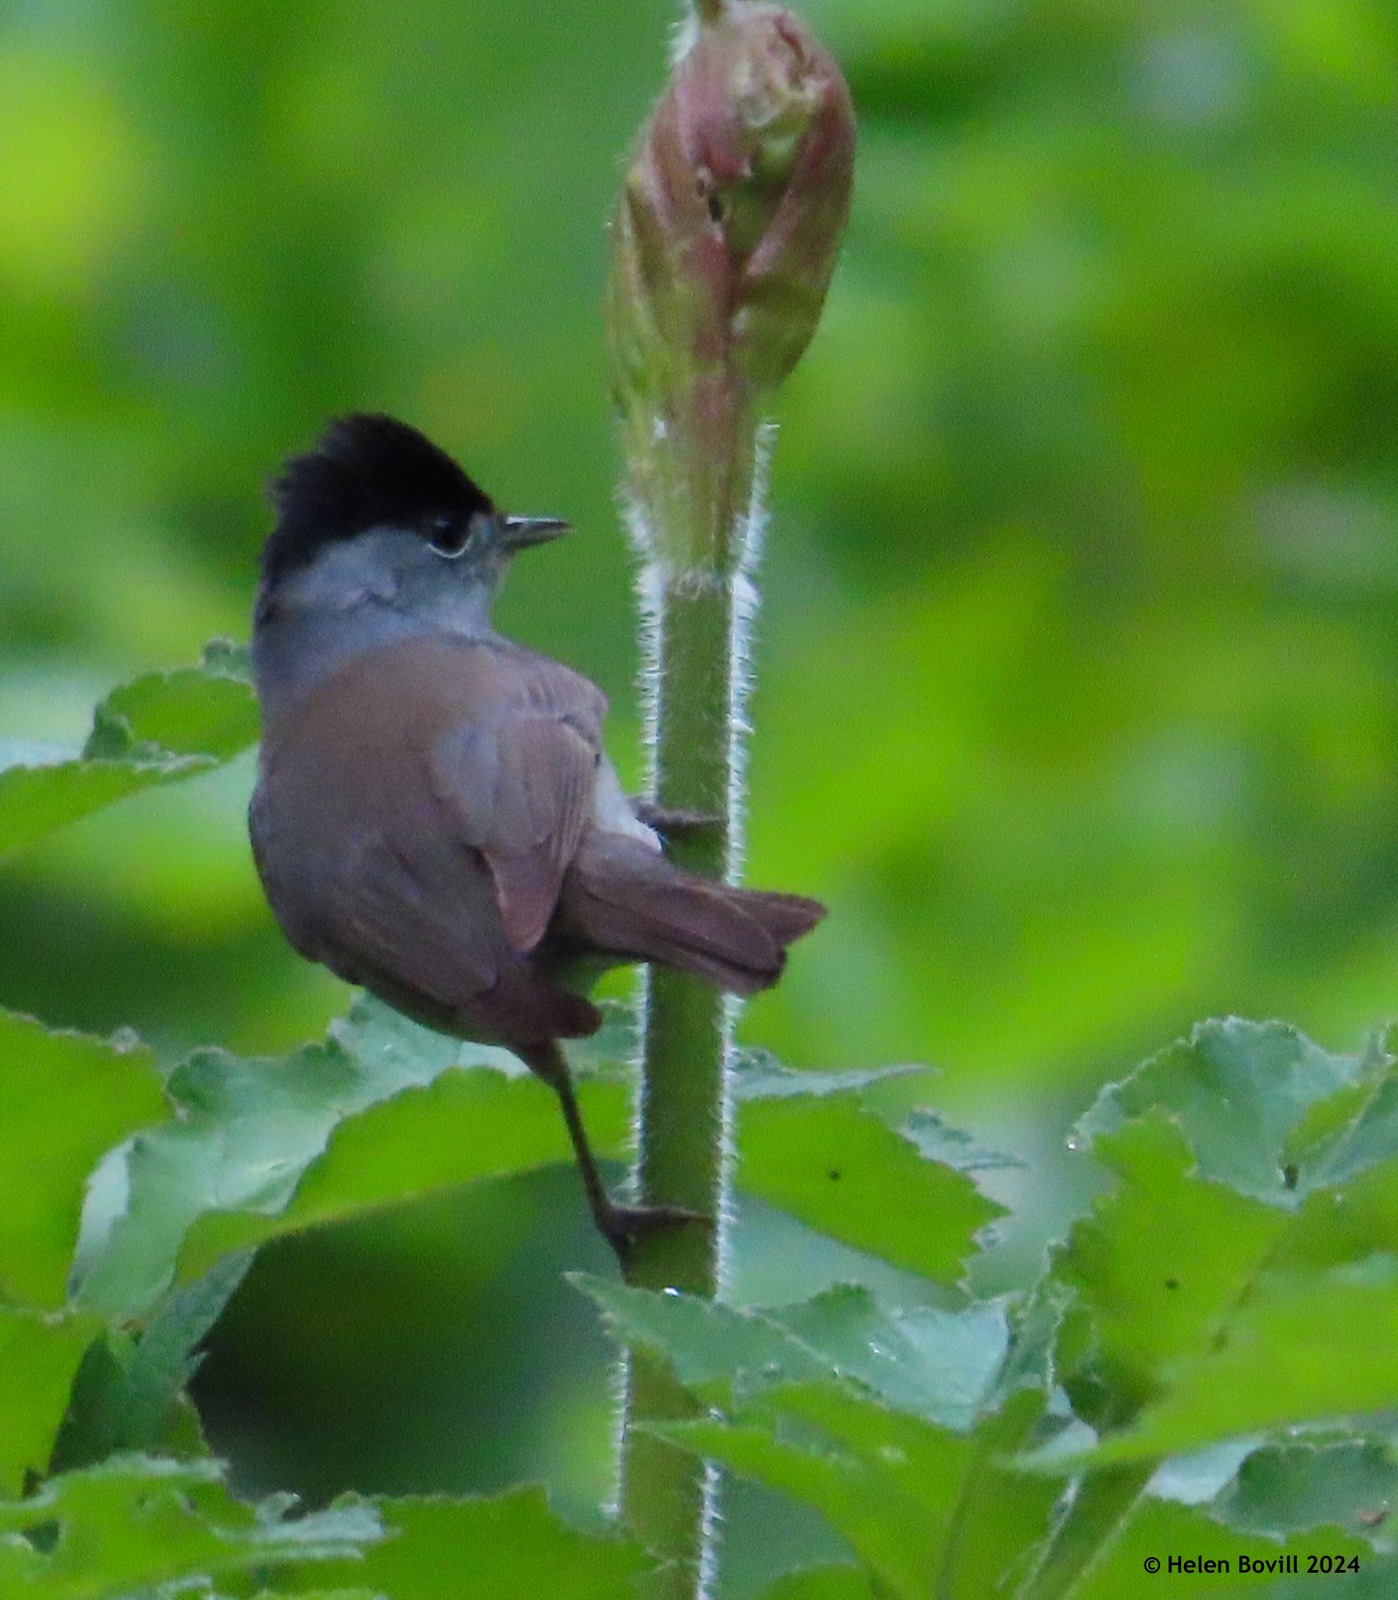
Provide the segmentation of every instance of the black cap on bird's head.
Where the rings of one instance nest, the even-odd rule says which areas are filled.
[[[311,563],[322,548],[379,527],[417,532],[443,556],[459,556],[477,519],[485,518],[500,529],[503,544],[515,549],[560,534],[567,525],[555,519],[504,517],[458,463],[416,429],[387,415],[360,413],[334,421],[313,450],[292,459],[269,491],[279,519],[263,550],[263,582],[267,586]]]

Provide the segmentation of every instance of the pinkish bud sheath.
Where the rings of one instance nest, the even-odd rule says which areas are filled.
[[[738,459],[752,454],[755,398],[780,383],[800,358],[818,321],[849,210],[855,125],[848,91],[832,57],[788,11],[763,0],[733,0],[720,14],[697,28],[644,132],[624,187],[615,224],[609,324],[617,397],[628,426],[628,452],[638,490],[663,467],[636,459],[649,435],[685,457],[686,500],[717,496],[709,510],[720,520],[744,513],[751,478]],[[655,485],[668,500],[680,484]]]

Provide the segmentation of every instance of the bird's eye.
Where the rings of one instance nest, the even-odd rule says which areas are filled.
[[[429,544],[436,553],[448,559],[459,557],[464,551],[469,541],[470,528],[454,515],[444,514],[432,519],[427,530]]]

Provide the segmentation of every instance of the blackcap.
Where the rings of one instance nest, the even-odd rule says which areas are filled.
[[[780,977],[788,944],[815,926],[825,908],[804,897],[741,890],[682,871],[664,857],[660,838],[626,797],[601,742],[607,699],[588,679],[494,631],[489,610],[512,556],[567,530],[559,519],[505,516],[454,461],[413,428],[383,415],[354,415],[334,423],[314,450],[291,461],[272,492],[278,520],[264,547],[251,650],[264,734],[249,821],[255,860],[272,910],[293,947],[417,1021],[450,1036],[505,1045],[558,1093],[597,1226],[623,1258],[641,1229],[696,1220],[678,1210],[622,1205],[607,1195],[588,1142],[559,1040],[593,1034],[602,1017],[582,990],[607,965],[650,960],[694,974],[724,991],[748,995]]]

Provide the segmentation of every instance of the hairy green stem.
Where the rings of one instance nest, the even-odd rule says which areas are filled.
[[[741,819],[739,730],[744,686],[745,630],[751,606],[745,564],[749,507],[714,539],[711,499],[665,496],[671,509],[685,504],[697,560],[681,570],[653,561],[642,578],[653,608],[649,684],[655,796],[661,807],[713,819],[679,834],[669,848],[673,860],[708,877],[729,876]],[[643,1061],[638,1120],[638,1179],[644,1203],[684,1206],[714,1220],[712,1227],[694,1226],[654,1233],[641,1240],[629,1265],[628,1280],[638,1286],[713,1296],[718,1290],[731,1202],[731,1106],[727,1073],[734,1006],[708,984],[681,973],[656,968],[648,975],[642,1023]],[[665,1559],[652,1580],[651,1600],[689,1600],[706,1589],[705,1570],[711,1562],[714,1482],[701,1463],[648,1435],[638,1423],[695,1415],[695,1403],[661,1363],[636,1350],[631,1355],[623,1445],[623,1513],[632,1530]],[[740,477],[750,486],[756,461],[757,433],[747,433]],[[710,484],[726,502],[732,488],[727,474]]]
[[[647,627],[646,686],[654,796],[660,811],[691,814],[668,843],[675,862],[710,877],[732,878],[739,852],[748,624],[756,601],[750,581],[760,519],[761,415],[814,332],[848,210],[853,158],[853,115],[847,90],[829,53],[780,5],[694,0],[699,27],[686,31],[666,90],[643,130],[615,212],[607,333],[626,460],[626,493]],[[731,1206],[730,1053],[735,1005],[695,978],[660,969],[650,973],[643,1006],[637,1177],[643,1203],[692,1211],[711,1221],[653,1231],[638,1240],[626,1270],[632,1285],[713,1297],[721,1287]],[[695,1415],[696,1403],[658,1360],[632,1350],[622,1426],[621,1515],[657,1559],[647,1600],[693,1600],[710,1592],[714,1562],[716,1477],[711,1468],[655,1439],[646,1424]]]
[[[730,642],[735,622],[733,581],[699,574],[667,584],[661,598],[655,679],[655,795],[661,807],[694,812],[714,820],[684,833],[669,845],[669,854],[680,866],[720,879],[728,874],[739,797],[732,782],[736,752],[729,712],[736,694]],[[676,971],[656,969],[650,973],[644,1017],[643,1048],[648,1070],[643,1079],[640,1120],[645,1135],[638,1154],[642,1200],[682,1205],[722,1221],[724,1168],[724,1070],[730,1005],[706,983]],[[642,1243],[633,1264],[632,1281],[653,1288],[675,1287],[710,1295],[716,1290],[719,1226],[658,1233]]]

